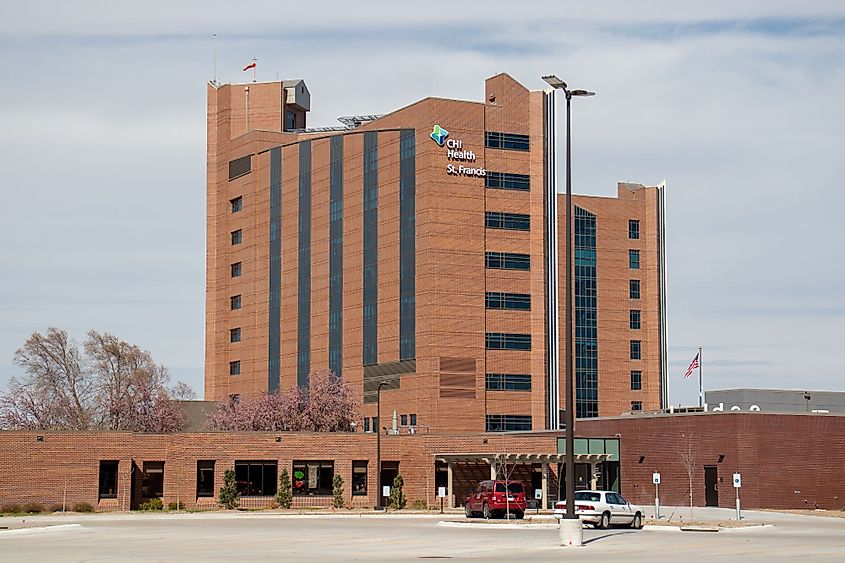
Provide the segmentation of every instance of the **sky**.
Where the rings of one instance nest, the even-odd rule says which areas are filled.
[[[485,77],[505,71],[531,89],[543,89],[542,75],[555,73],[573,86],[598,92],[573,104],[573,184],[575,193],[614,196],[618,180],[653,185],[666,179],[670,403],[696,404],[697,380],[682,378],[687,365],[702,346],[705,389],[752,387],[845,391],[841,370],[845,329],[845,194],[845,3],[837,1],[677,1],[517,2],[314,2],[310,3],[202,1],[124,3],[100,1],[0,2],[0,149],[3,242],[0,246],[0,386],[20,370],[11,362],[15,351],[32,332],[60,326],[81,342],[89,329],[111,332],[146,349],[201,395],[204,346],[205,166],[206,83],[215,73],[215,33],[219,82],[248,80],[240,69],[256,56],[259,80],[304,78],[313,96],[309,126],[337,125],[337,115],[386,113],[427,96],[482,100]]]

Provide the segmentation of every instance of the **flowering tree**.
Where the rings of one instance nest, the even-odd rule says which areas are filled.
[[[309,388],[305,389],[295,386],[282,393],[264,393],[259,396],[221,402],[215,412],[210,415],[206,424],[207,428],[213,430],[248,431],[349,431],[357,417],[357,408],[348,385],[330,370],[313,371],[309,377]]]
[[[63,330],[50,327],[46,334],[34,333],[15,354],[15,362],[24,369],[25,375],[22,379],[12,378],[7,391],[0,394],[0,427],[19,429],[98,429],[146,432],[172,432],[184,427],[184,416],[172,401],[172,397],[189,398],[194,392],[182,382],[173,391],[167,387],[169,377],[166,367],[155,364],[150,353],[107,333],[89,332],[84,347],[84,356]]]

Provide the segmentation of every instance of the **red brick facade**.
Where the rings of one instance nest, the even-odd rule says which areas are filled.
[[[136,499],[130,499],[130,478],[138,479],[144,461],[165,461],[164,503],[180,501],[188,507],[215,508],[214,498],[196,498],[196,472],[198,460],[215,460],[215,492],[222,484],[223,472],[239,460],[273,460],[290,471],[293,460],[330,461],[345,481],[345,502],[356,507],[374,506],[376,435],[359,433],[188,433],[153,435],[124,433],[0,431],[0,507],[14,503],[39,502],[48,507],[66,500],[69,507],[83,500],[102,510],[127,509],[140,501],[140,488],[136,480]],[[619,437],[621,441],[621,492],[634,503],[651,504],[655,495],[651,477],[653,470],[661,472],[661,502],[665,505],[688,505],[688,475],[680,454],[683,448],[693,452],[693,492],[695,506],[704,505],[704,466],[716,466],[718,474],[718,506],[733,507],[735,498],[730,476],[737,470],[743,475],[742,502],[745,508],[810,508],[842,509],[845,505],[845,417],[829,415],[781,415],[757,413],[704,414],[626,417],[578,421],[578,437]],[[422,500],[433,506],[436,502],[436,454],[461,453],[556,453],[560,433],[534,432],[500,434],[470,433],[382,436],[382,461],[399,463],[409,501]],[[98,500],[99,461],[119,460],[118,498]],[[463,467],[455,473],[454,493],[458,504],[475,481],[490,476],[487,467]],[[351,496],[352,461],[368,460],[368,496]],[[296,497],[294,506],[330,506],[331,496]],[[269,507],[271,497],[244,497],[242,507]],[[513,477],[530,481],[532,468],[524,467],[516,471]],[[555,466],[548,484],[553,499],[558,488]]]

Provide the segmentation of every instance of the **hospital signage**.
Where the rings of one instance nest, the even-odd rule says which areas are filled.
[[[446,159],[453,162],[447,162],[446,167],[446,171],[448,175],[457,176],[464,176],[483,177],[487,175],[486,169],[482,167],[472,166],[476,161],[476,154],[471,150],[464,148],[463,141],[459,139],[449,138],[449,132],[439,125],[434,125],[433,130],[430,136],[438,145],[446,149]]]

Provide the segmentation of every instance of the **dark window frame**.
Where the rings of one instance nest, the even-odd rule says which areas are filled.
[[[641,280],[637,279],[629,279],[629,298],[638,300],[641,299]]]
[[[231,245],[233,246],[237,245],[242,244],[243,240],[243,229],[238,229],[231,232]]]
[[[532,431],[532,419],[531,415],[497,414],[487,414],[485,421],[486,432],[501,432],[528,431]]]
[[[514,253],[491,251],[485,252],[485,267],[488,269],[496,269],[520,271],[530,271],[531,265],[530,254]]]
[[[353,460],[352,465],[352,477],[351,482],[352,496],[367,496],[368,492],[368,460]]]
[[[642,360],[642,340],[630,340],[630,360]]]
[[[640,251],[635,249],[629,249],[629,269],[636,270],[640,269],[641,261]]]
[[[243,196],[238,196],[229,200],[230,204],[231,213],[237,213],[243,209]]]
[[[643,410],[643,401],[631,401],[631,410],[632,412],[641,411]]]
[[[293,496],[331,496],[333,492],[333,480],[335,472],[335,462],[332,460],[294,460],[292,463],[292,470]],[[310,487],[310,474],[311,468],[316,466],[318,472],[316,478],[317,484],[317,488]],[[303,468],[305,468],[304,477],[297,477],[297,471]],[[330,475],[323,475],[324,469],[330,469]],[[303,482],[304,488],[296,486],[299,481]]]
[[[492,189],[500,189],[518,191],[530,191],[530,175],[502,172],[488,171],[485,177],[485,188]]]
[[[141,477],[141,497],[147,499],[164,497],[165,461],[144,461],[142,466]]]
[[[252,155],[251,154],[229,161],[228,166],[228,180],[231,181],[246,175],[252,171],[251,164]]]
[[[242,497],[259,497],[274,496],[278,489],[278,460],[237,460],[233,463],[236,476],[236,486]]]
[[[530,214],[525,214],[490,211],[485,211],[485,228],[504,230],[511,230],[525,232],[530,231]]]
[[[241,364],[240,360],[234,360],[229,362],[229,375],[232,376],[241,375]]]
[[[637,330],[641,329],[642,320],[641,310],[631,309],[629,312],[629,325],[630,329]]]
[[[629,236],[628,234],[630,240],[638,240],[640,237],[639,220],[629,219]]]
[[[98,485],[98,499],[106,499],[117,498],[119,486],[119,460],[100,460],[99,464]]]
[[[230,310],[238,310],[242,308],[242,296],[243,295],[239,294],[234,296],[230,296]]]
[[[642,370],[630,370],[630,389],[633,391],[637,391],[642,390]]]
[[[518,310],[531,311],[531,294],[525,294],[498,292],[485,292],[485,308],[493,310]]]
[[[231,278],[241,277],[243,272],[242,262],[235,262],[230,265],[230,270]]]
[[[242,333],[241,331],[241,327],[230,328],[230,343],[234,343],[241,342]]]
[[[508,150],[530,151],[530,136],[526,135],[513,133],[492,131],[485,131],[485,148]]]
[[[508,333],[485,333],[485,345],[487,350],[505,350],[528,351],[532,350],[532,341],[531,334]]]
[[[485,375],[485,390],[492,391],[507,391],[530,392],[532,388],[530,374],[487,373]]]
[[[206,498],[215,496],[215,484],[214,480],[215,464],[215,460],[197,460],[196,495],[197,498]],[[210,478],[208,475],[210,472]]]

